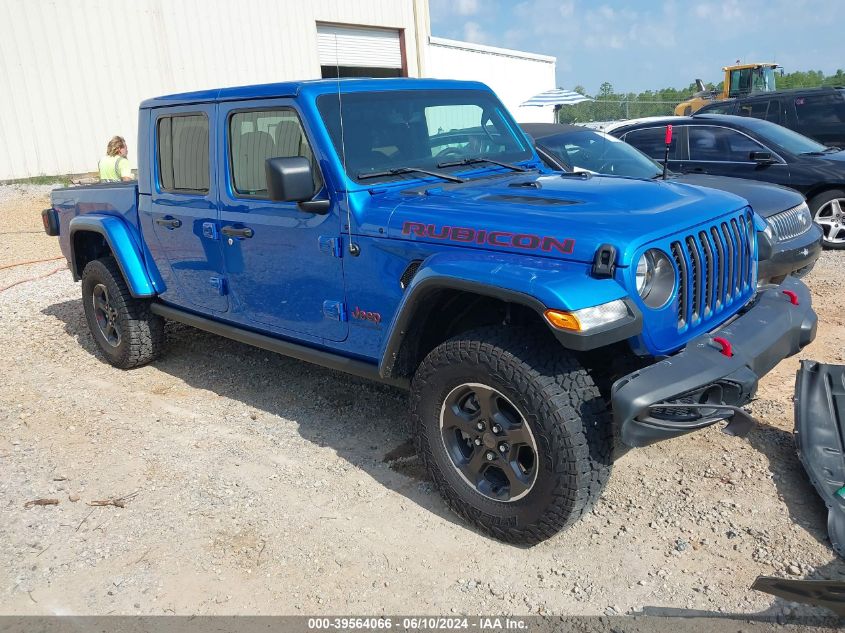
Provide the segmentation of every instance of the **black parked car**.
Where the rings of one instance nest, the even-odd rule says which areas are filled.
[[[694,174],[682,175],[669,172],[671,181],[723,190],[744,197],[757,213],[767,219],[769,226],[759,240],[761,254],[758,279],[760,283],[779,283],[787,275],[803,276],[811,269],[820,253],[821,230],[812,223],[803,196],[787,188],[741,179]],[[564,171],[584,170],[602,174],[644,179],[660,179],[663,173],[662,167],[630,145],[604,133],[580,126],[538,123],[521,125],[533,139],[538,153],[545,163],[553,169]]]
[[[665,147],[664,142],[666,125],[673,125],[674,134],[669,156],[669,169],[686,174],[694,173],[728,176],[764,181],[796,189],[806,197],[815,221],[824,231],[823,245],[830,248],[845,249],[845,151],[825,146],[794,131],[767,121],[752,118],[727,115],[695,114],[689,117],[660,117],[622,122],[606,127],[609,133],[624,140],[654,159],[663,161]]]
[[[826,145],[845,147],[845,88],[823,87],[819,88],[799,89],[754,94],[744,97],[715,102],[702,107],[697,113],[722,114],[748,116],[769,121],[789,128]]]

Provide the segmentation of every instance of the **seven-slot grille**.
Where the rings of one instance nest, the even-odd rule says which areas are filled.
[[[800,235],[810,229],[812,223],[806,205],[802,204],[769,217],[768,221],[772,228],[774,235],[778,241],[783,241],[791,239]]]
[[[671,243],[671,252],[679,272],[678,291],[678,327],[679,331],[695,326],[744,297],[754,284],[754,231],[749,215],[741,214],[688,235]]]

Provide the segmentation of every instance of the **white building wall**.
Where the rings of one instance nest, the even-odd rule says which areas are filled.
[[[316,22],[340,23],[404,29],[408,75],[418,77],[428,35],[428,0],[0,0],[0,179],[94,171],[110,137],[118,133],[128,140],[133,167],[137,145],[137,107],[141,100],[158,95],[208,88],[321,77],[317,53]]]
[[[497,48],[429,36],[425,70],[426,76],[445,79],[478,80],[490,86],[514,116],[518,122],[553,122],[553,107],[520,107],[521,103],[538,93],[555,88],[555,72],[556,58],[507,49]]]

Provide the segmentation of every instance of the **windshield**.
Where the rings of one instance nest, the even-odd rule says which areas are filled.
[[[342,160],[345,152],[345,169],[350,178],[359,181],[369,173],[411,168],[438,169],[438,164],[465,158],[484,158],[511,163],[533,159],[534,155],[523,133],[515,133],[516,125],[493,94],[485,91],[463,90],[421,91],[423,90],[347,93],[341,96],[343,119],[341,126],[339,100],[336,94],[323,95],[317,99],[318,108],[337,152]],[[386,180],[421,176],[416,171],[381,175],[377,179]],[[455,165],[447,170],[452,172],[477,168],[464,165]]]
[[[552,136],[540,138],[536,143],[570,167],[602,174],[648,179],[662,173],[662,168],[634,147],[608,134],[588,129],[560,133]]]
[[[768,92],[776,90],[776,81],[774,68],[770,67],[764,67],[756,71],[752,81],[752,92]]]
[[[794,154],[821,153],[831,149],[819,143],[790,129],[771,123],[760,121],[753,125],[751,129],[764,139],[769,141]]]

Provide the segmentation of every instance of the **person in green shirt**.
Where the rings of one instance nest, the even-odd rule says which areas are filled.
[[[108,182],[129,181],[133,179],[127,157],[128,151],[128,147],[123,137],[119,136],[114,136],[109,142],[107,148],[107,155],[99,160],[98,167],[100,182]]]

